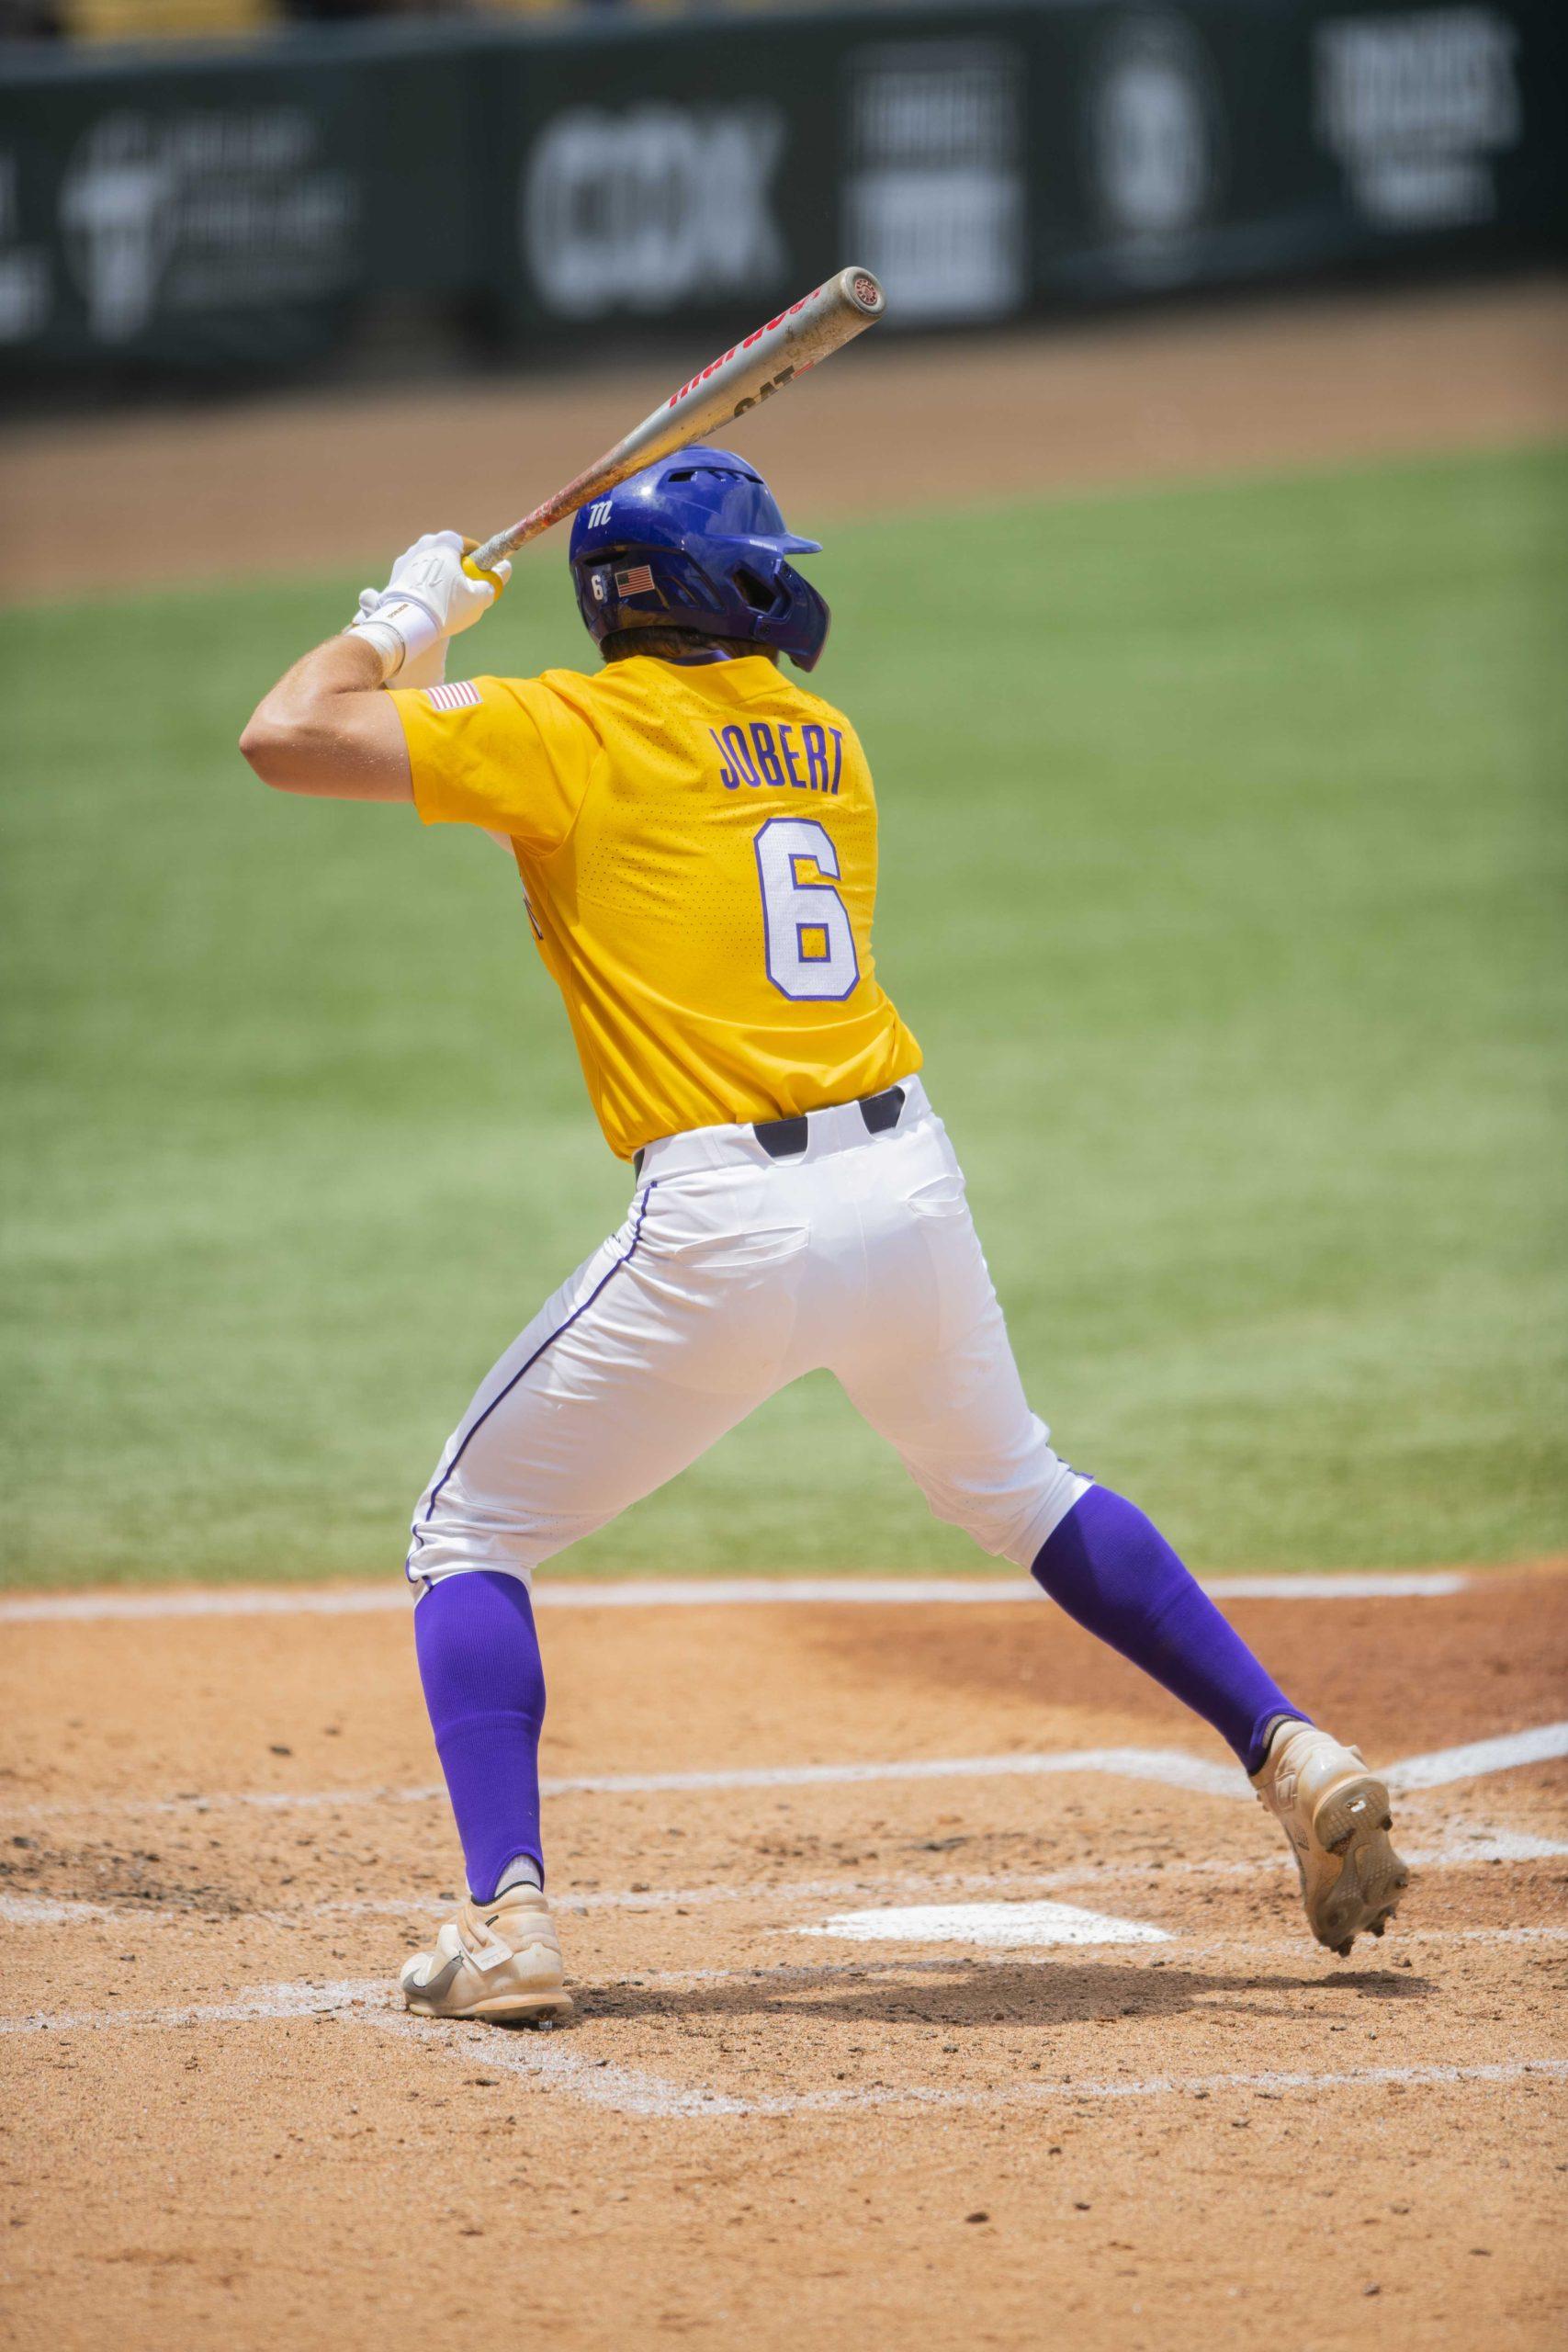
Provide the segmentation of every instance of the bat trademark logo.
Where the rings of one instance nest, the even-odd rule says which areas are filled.
[[[524,164],[519,187],[518,240],[530,278],[545,305],[565,318],[591,319],[622,308],[644,314],[671,310],[693,300],[769,288],[781,277],[787,256],[772,208],[772,185],[784,142],[784,117],[770,103],[701,108],[650,101],[621,111],[582,107],[561,113],[547,124]]]
[[[793,366],[787,366],[774,377],[762,384],[754,397],[744,397],[738,401],[733,411],[734,417],[739,417],[756,405],[759,401],[764,401],[793,379],[796,371]]]

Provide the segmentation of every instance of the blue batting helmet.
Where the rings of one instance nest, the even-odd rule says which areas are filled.
[[[678,628],[779,650],[805,672],[813,669],[827,637],[829,610],[819,594],[787,559],[819,551],[820,543],[788,533],[767,483],[745,460],[729,451],[696,445],[659,460],[575,514],[570,552],[580,611],[596,643],[615,632],[644,628]]]

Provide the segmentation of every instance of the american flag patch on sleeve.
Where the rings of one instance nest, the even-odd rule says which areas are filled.
[[[439,711],[448,711],[481,703],[482,698],[477,684],[469,681],[446,683],[424,689],[425,698],[433,708]]]

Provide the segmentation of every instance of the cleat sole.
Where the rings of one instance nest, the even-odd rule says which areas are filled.
[[[497,1996],[493,1999],[455,2007],[440,2007],[421,2003],[416,1996],[404,1995],[407,2007],[412,2013],[447,2021],[478,2020],[547,2028],[570,2020],[575,2011],[570,1996],[560,1993],[528,1996],[514,1994]]]
[[[1358,1933],[1382,1934],[1410,1878],[1408,1871],[1388,1840],[1392,1819],[1386,1787],[1371,1775],[1350,1780],[1325,1799],[1313,1823],[1314,1838],[1328,1855],[1337,1858],[1341,1866],[1330,1883],[1315,1888],[1309,1914],[1314,1935],[1342,1956],[1348,1955]]]
[[[1304,1721],[1283,1717],[1270,1728],[1264,1761],[1250,1777],[1260,1802],[1282,1826],[1295,1860],[1309,1929],[1319,1944],[1346,1958],[1363,1931],[1382,1936],[1410,1880],[1410,1871],[1390,1843],[1393,1818],[1387,1785],[1367,1768],[1359,1750],[1343,1745]]]

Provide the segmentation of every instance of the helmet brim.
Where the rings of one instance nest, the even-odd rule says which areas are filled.
[[[746,548],[758,552],[787,556],[821,553],[823,543],[792,534],[785,533],[775,535],[724,535],[726,543],[738,548]]]

